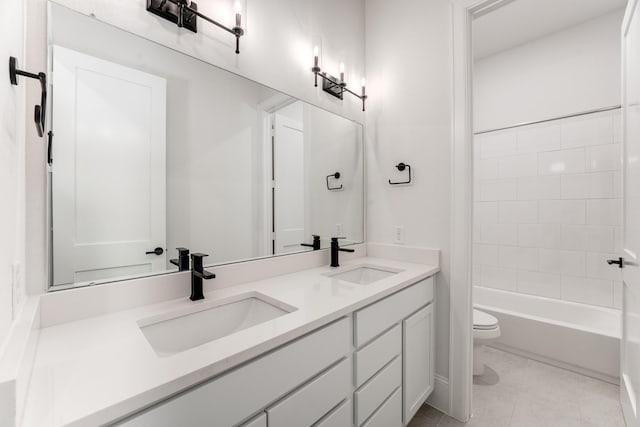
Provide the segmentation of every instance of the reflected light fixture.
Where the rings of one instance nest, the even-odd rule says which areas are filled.
[[[236,39],[236,48],[235,53],[239,55],[239,43],[240,37],[244,35],[244,31],[242,27],[241,6],[239,1],[235,1],[235,25],[230,28],[214,20],[199,12],[196,2],[188,0],[147,0],[147,11],[157,15],[177,24],[179,27],[187,29],[197,34],[197,19],[198,17],[234,35]]]
[[[327,73],[322,71],[319,65],[319,47],[315,46],[313,51],[314,57],[314,64],[311,70],[314,74],[314,86],[318,87],[318,77],[322,77],[322,87],[324,91],[342,100],[345,92],[353,95],[362,101],[362,111],[365,111],[365,102],[368,97],[366,94],[365,78],[362,78],[361,85],[361,94],[358,94],[347,88],[347,84],[345,81],[345,67],[344,63],[340,63],[339,74],[339,79]]]

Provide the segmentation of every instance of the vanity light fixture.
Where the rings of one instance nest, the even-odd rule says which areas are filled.
[[[208,22],[234,35],[236,39],[236,48],[235,53],[239,55],[239,43],[240,37],[244,35],[244,31],[242,27],[241,6],[239,1],[235,1],[235,25],[230,28],[214,20],[199,12],[196,2],[188,0],[147,0],[147,11],[157,15],[177,24],[178,27],[185,28],[197,34],[197,18],[199,17]]]
[[[47,93],[47,78],[45,73],[41,72],[36,74],[25,71],[18,68],[18,60],[14,57],[9,57],[9,71],[10,83],[13,85],[18,85],[19,80],[19,76],[37,80],[40,82],[41,90],[41,100],[40,105],[36,105],[34,109],[34,119],[39,137],[44,137],[46,115]],[[51,142],[52,133],[50,131],[49,136]]]
[[[339,79],[327,73],[322,71],[319,65],[319,46],[314,46],[314,64],[311,70],[314,74],[314,86],[318,87],[318,76],[322,77],[322,87],[324,91],[342,100],[345,92],[352,94],[362,101],[362,111],[365,111],[365,102],[368,97],[366,93],[365,79],[363,77],[361,84],[361,94],[358,94],[347,88],[347,84],[345,81],[344,63],[340,63],[340,75]]]

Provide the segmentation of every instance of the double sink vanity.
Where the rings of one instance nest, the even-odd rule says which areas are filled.
[[[11,426],[122,426],[391,427],[407,425],[434,388],[434,276],[439,270],[439,251],[365,242],[364,113],[309,89],[292,96],[248,78],[241,62],[231,71],[216,67],[199,55],[210,47],[192,50],[178,28],[157,25],[158,16],[144,13],[145,24],[122,28],[110,17],[68,0],[47,1],[47,73],[53,93],[49,137],[47,224],[48,292],[30,296],[10,337],[0,370],[0,418],[9,413]],[[159,34],[144,32],[153,26]]]
[[[434,361],[434,274],[438,272],[437,262],[430,265],[356,255],[338,268],[317,267],[206,292],[205,299],[194,302],[185,297],[40,328],[23,425],[226,426],[374,426],[389,427],[406,425],[433,389]]]

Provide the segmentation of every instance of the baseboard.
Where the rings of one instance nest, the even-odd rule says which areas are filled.
[[[588,369],[584,368],[534,353],[495,342],[491,342],[488,346],[500,350],[543,363],[590,377],[616,385],[620,385],[620,381],[618,377],[614,377]]]
[[[446,414],[449,414],[450,403],[449,388],[449,383],[448,378],[441,376],[436,374],[434,380],[434,390],[425,403],[437,409]]]

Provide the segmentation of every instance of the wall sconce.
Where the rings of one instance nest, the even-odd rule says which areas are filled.
[[[365,111],[365,102],[368,97],[366,93],[365,79],[363,77],[361,84],[361,94],[356,93],[347,88],[347,84],[344,79],[344,63],[340,63],[340,75],[339,80],[333,76],[327,73],[322,71],[319,65],[319,46],[314,46],[314,65],[311,69],[315,77],[314,86],[318,87],[318,76],[322,77],[322,87],[324,91],[342,100],[345,92],[352,94],[362,101],[362,111]]]
[[[10,83],[13,85],[18,85],[18,77],[21,76],[39,81],[41,88],[41,101],[40,105],[36,105],[34,109],[34,119],[39,137],[43,137],[45,130],[47,94],[47,78],[45,73],[41,72],[36,74],[25,71],[18,68],[18,60],[14,57],[9,57],[9,69]],[[50,132],[50,138],[52,136]]]
[[[240,54],[239,47],[239,43],[240,37],[244,35],[244,31],[241,26],[241,8],[239,0],[235,2],[235,26],[230,28],[200,13],[195,2],[188,0],[147,0],[147,11],[157,15],[177,24],[179,27],[187,29],[197,34],[197,18],[199,17],[208,22],[234,35],[236,39],[236,54]]]

